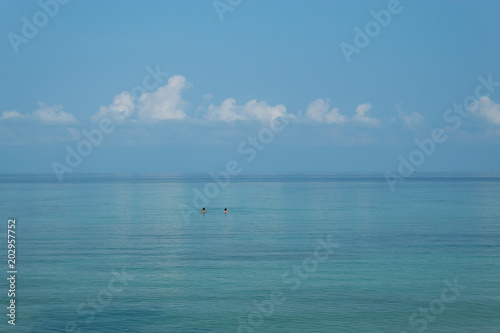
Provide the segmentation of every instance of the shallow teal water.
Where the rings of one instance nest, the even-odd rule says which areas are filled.
[[[204,185],[212,180],[199,176],[169,176],[144,177],[122,176],[80,176],[61,183],[34,176],[0,177],[1,241],[5,259],[7,221],[8,217],[17,217],[17,259],[16,328],[8,326],[5,309],[0,331],[33,332],[255,332],[498,332],[500,321],[500,180],[496,178],[456,178],[436,177],[406,181],[391,192],[383,179],[369,176],[249,176],[234,180],[206,205],[206,215],[199,214],[200,207],[187,219],[183,217],[182,205],[192,205],[194,187],[203,192]],[[448,302],[442,302],[442,291],[456,279],[459,286],[456,293],[447,292]],[[328,238],[339,246],[316,252],[318,244]],[[7,304],[7,283],[4,278],[0,284],[3,304]],[[230,214],[222,214],[226,206]]]

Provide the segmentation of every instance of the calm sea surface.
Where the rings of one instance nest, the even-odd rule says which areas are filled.
[[[384,179],[374,175],[250,175],[233,179],[223,189],[207,176],[185,175],[102,175],[74,176],[60,183],[52,176],[2,175],[0,179],[1,249],[3,278],[0,282],[1,332],[334,332],[500,332],[500,178],[484,175],[439,175],[417,178],[401,183],[391,192]],[[16,327],[8,325],[7,219],[16,217]],[[206,206],[206,215],[198,212]]]

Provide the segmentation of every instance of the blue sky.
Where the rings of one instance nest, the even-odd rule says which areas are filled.
[[[0,65],[0,141],[0,173],[25,172],[52,173],[55,161],[77,172],[204,172],[223,169],[229,160],[241,160],[244,172],[356,172],[397,170],[402,158],[409,160],[415,150],[422,150],[414,141],[427,142],[435,129],[443,129],[446,140],[436,143],[414,167],[418,171],[500,171],[499,145],[500,141],[500,46],[498,40],[500,5],[498,1],[354,1],[237,1],[90,1],[74,0],[63,4],[55,1],[5,1],[0,1],[1,60]],[[74,167],[66,165],[67,147],[76,151],[79,143],[88,139],[81,132],[97,129],[103,118],[111,120],[114,128]],[[277,132],[250,163],[237,149],[252,136],[257,136],[281,119],[290,119],[284,130]],[[365,45],[356,44],[356,26],[365,34]],[[463,114],[447,112],[456,103],[468,108]],[[346,57],[340,46],[348,44],[358,51]],[[376,23],[372,10],[385,21]],[[38,30],[35,34],[26,27],[27,22]]]

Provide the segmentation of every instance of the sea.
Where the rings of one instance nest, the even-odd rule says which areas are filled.
[[[500,175],[461,173],[422,174],[403,179],[391,188],[382,174],[274,174],[221,175],[212,177],[206,174],[74,174],[60,182],[52,175],[0,175],[0,248],[3,276],[0,282],[1,332],[215,332],[359,333],[364,332],[469,332],[500,333]],[[8,241],[12,240],[10,258],[16,262],[9,268]]]

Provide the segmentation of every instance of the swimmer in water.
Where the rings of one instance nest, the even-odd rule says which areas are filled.
[[[203,210],[202,208],[201,213],[205,214],[205,207],[203,207]]]
[[[224,209],[224,210],[225,215],[226,214],[228,213],[227,208]]]

